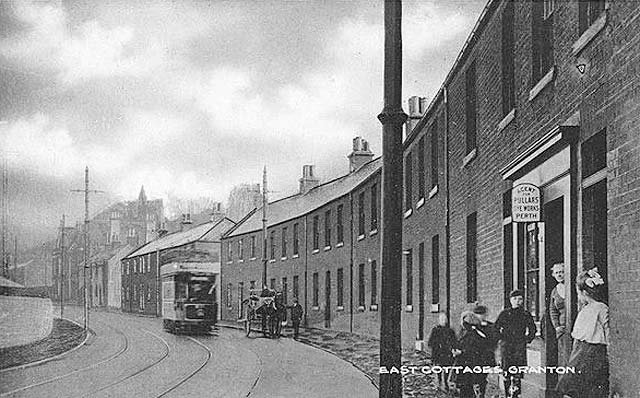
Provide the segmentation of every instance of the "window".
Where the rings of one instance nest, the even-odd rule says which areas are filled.
[[[374,231],[378,229],[378,203],[377,184],[373,184],[371,187],[371,231]]]
[[[413,194],[412,187],[412,153],[410,152],[406,155],[405,160],[405,211],[412,209],[412,198]]]
[[[605,168],[606,168],[606,156],[607,150],[606,135],[606,131],[602,129],[602,131],[589,138],[581,145],[582,163],[582,179],[586,178]]]
[[[294,275],[293,278],[293,295],[294,299],[299,300],[299,277],[298,275]]]
[[[423,135],[420,139],[418,145],[418,198],[425,198],[425,182],[426,178],[425,171],[425,155],[426,157],[425,148],[425,136]]]
[[[440,295],[440,286],[439,247],[439,235],[434,235],[432,238],[432,304],[438,304]]]
[[[431,154],[431,189],[435,188],[438,184],[438,177],[439,172],[438,167],[438,158],[439,154],[438,141],[438,124],[436,119],[433,124],[431,128],[430,138]]]
[[[299,252],[298,239],[298,223],[294,223],[296,224],[293,224],[293,255],[296,256],[297,256]]]
[[[359,236],[363,236],[365,232],[365,209],[364,211],[365,196],[364,192],[360,192],[358,196],[358,232]]]
[[[282,294],[283,304],[287,305],[288,301],[288,284],[287,277],[283,277],[282,280]]]
[[[344,241],[344,235],[343,214],[343,206],[342,204],[337,206],[337,243],[343,243]]]
[[[275,278],[271,278],[270,281],[270,289],[272,290],[276,290],[276,280]]]
[[[226,299],[226,304],[228,308],[231,308],[232,306],[232,284],[230,283],[227,284]]]
[[[374,259],[371,264],[371,305],[377,305],[377,263]]]
[[[238,259],[241,260],[243,259],[243,240],[241,239],[239,240],[238,241]]]
[[[365,278],[364,271],[365,273],[365,268],[364,264],[360,264],[359,266],[358,281],[358,300],[359,306],[364,307],[365,305]]]
[[[466,297],[468,303],[475,302],[477,298],[477,255],[476,251],[477,241],[477,216],[475,212],[466,217],[466,266],[467,270]]]
[[[507,1],[502,14],[502,108],[503,116],[506,116],[515,106],[515,91],[514,68],[514,5],[513,1]]]
[[[471,153],[476,147],[476,121],[477,111],[476,88],[476,65],[474,60],[467,69],[465,76],[465,86],[466,100],[465,104],[466,124],[466,154]]]
[[[282,230],[282,234],[281,251],[281,255],[283,258],[287,256],[287,227],[283,227]]]
[[[605,9],[606,1],[604,0],[597,1],[578,1],[579,11],[579,33],[582,34],[598,19],[601,14]]]
[[[342,307],[344,306],[344,273],[343,268],[339,268],[337,271],[337,306]]]
[[[232,261],[232,242],[228,242],[227,245],[227,261]]]
[[[313,217],[313,250],[318,250],[319,248],[319,215],[318,217],[317,215]]]
[[[512,199],[511,194],[511,190],[508,190],[503,193],[503,269],[504,291],[503,289],[504,304],[507,309],[510,305],[509,300],[510,293],[513,289],[513,225],[511,222]]]
[[[325,213],[324,233],[325,243],[325,247],[330,247],[331,245],[331,210],[326,210]]]
[[[406,262],[406,305],[409,306],[413,304],[413,264],[412,249],[408,249],[405,256]]]
[[[269,240],[270,256],[269,258],[272,260],[275,259],[275,231],[271,231],[270,234]]]
[[[312,305],[315,307],[319,307],[319,277],[317,272],[315,272],[312,277],[312,281],[313,297]]]
[[[533,52],[532,67],[532,80],[534,85],[549,72],[553,65],[553,17],[552,13],[553,9],[553,2],[546,0],[534,0],[532,4],[532,10],[533,14],[532,19],[532,48]]]
[[[252,236],[251,237],[251,258],[256,258],[256,236],[254,235]]]
[[[253,280],[251,281],[250,282],[250,290],[255,290],[256,288],[256,282],[257,281]]]

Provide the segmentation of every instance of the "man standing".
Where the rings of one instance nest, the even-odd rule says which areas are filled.
[[[303,314],[303,309],[301,305],[299,303],[297,298],[295,298],[294,303],[292,307],[292,320],[294,331],[294,339],[298,338],[300,322],[302,318]]]
[[[521,392],[521,379],[524,375],[518,371],[518,366],[527,366],[526,345],[532,341],[535,337],[537,330],[531,314],[523,308],[523,294],[521,290],[517,289],[510,293],[510,300],[511,308],[506,309],[501,312],[498,317],[495,324],[496,329],[503,344],[501,356],[502,356],[502,368],[505,373],[505,392],[508,397],[516,398],[520,396]]]
[[[552,269],[552,275],[558,283],[554,288],[551,294],[549,308],[550,318],[556,334],[558,349],[558,366],[566,366],[568,360],[567,355],[571,346],[570,336],[566,329],[566,315],[565,296],[564,273],[564,263],[555,263]]]

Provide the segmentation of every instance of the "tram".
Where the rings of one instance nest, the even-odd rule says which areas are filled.
[[[164,329],[172,333],[184,331],[189,332],[208,332],[215,323],[217,318],[217,281],[216,274],[209,268],[207,263],[172,263],[161,266],[162,290],[162,312]]]

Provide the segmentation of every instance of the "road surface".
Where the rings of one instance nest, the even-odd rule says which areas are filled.
[[[90,327],[94,333],[84,346],[49,362],[22,369],[0,371],[0,397],[268,397],[378,397],[378,391],[364,375],[351,365],[330,354],[286,338],[274,340],[257,337],[248,338],[240,331],[222,328],[208,335],[173,335],[163,331],[161,319],[106,312],[91,312]],[[78,319],[79,309],[69,310]]]

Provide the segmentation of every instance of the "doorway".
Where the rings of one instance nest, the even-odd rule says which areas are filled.
[[[325,328],[329,329],[331,326],[331,275],[330,271],[327,271],[325,281],[325,301],[326,299],[325,306],[324,316],[325,324]]]

